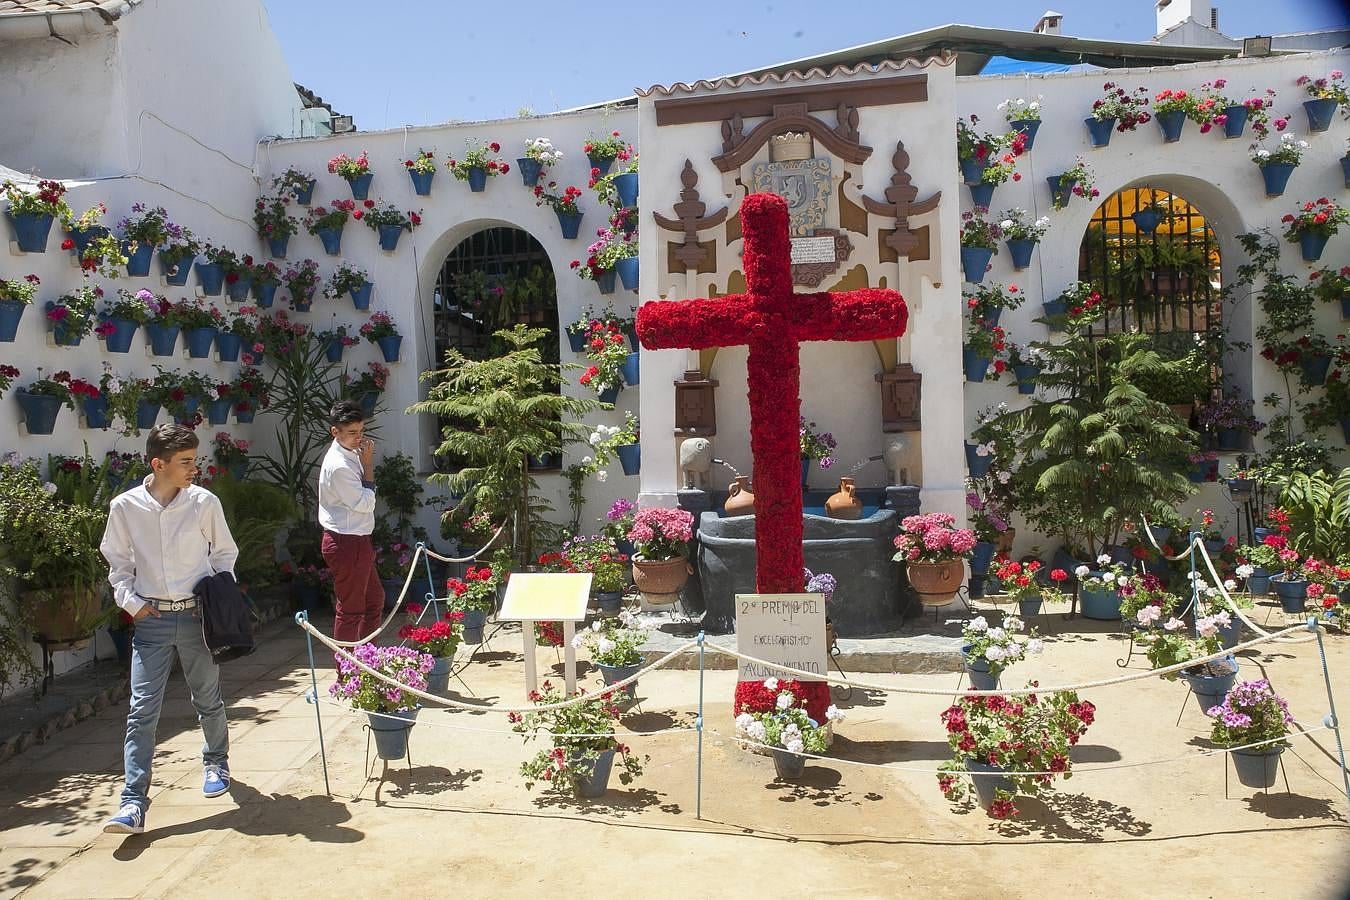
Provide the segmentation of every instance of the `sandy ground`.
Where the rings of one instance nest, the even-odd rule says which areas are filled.
[[[656,898],[698,895],[895,897],[917,889],[927,896],[1235,897],[1329,898],[1345,896],[1350,876],[1350,804],[1342,791],[1333,731],[1297,737],[1284,757],[1289,787],[1262,794],[1225,777],[1226,759],[1198,755],[1208,744],[1208,722],[1182,685],[1153,678],[1083,693],[1098,706],[1097,720],[1073,755],[1079,774],[1042,800],[1022,799],[1020,820],[999,825],[978,809],[947,804],[932,775],[850,764],[889,764],[931,770],[948,755],[938,714],[950,699],[857,690],[835,696],[847,715],[827,761],[812,761],[799,783],[776,782],[770,759],[740,750],[729,738],[733,671],[707,673],[701,820],[697,817],[696,734],[684,732],[630,739],[651,760],[640,780],[587,803],[524,787],[516,769],[528,750],[497,714],[424,710],[412,734],[412,763],[364,764],[365,723],[339,707],[322,706],[332,798],[325,794],[302,646],[291,625],[253,657],[228,668],[234,789],[215,801],[200,796],[199,734],[181,693],[166,708],[147,834],[123,838],[98,833],[120,786],[122,711],[108,711],[0,768],[0,897],[274,897],[477,894],[494,897],[634,893]],[[1126,642],[1105,623],[1069,621],[1041,616],[1048,650],[1005,675],[1004,685],[1033,677],[1046,684],[1114,677]],[[1328,709],[1315,643],[1244,654],[1240,678],[1269,677],[1307,727],[1317,727]],[[690,725],[697,705],[698,672],[659,672],[641,679],[638,705],[622,723],[636,733]],[[479,699],[518,704],[524,691],[519,634],[502,633],[463,674]],[[1345,717],[1350,711],[1350,637],[1330,636],[1327,653]],[[863,676],[886,684],[958,687],[954,675]],[[557,670],[553,651],[539,650],[540,671]],[[1098,769],[1157,760],[1156,765]],[[1136,655],[1129,670],[1147,668]]]

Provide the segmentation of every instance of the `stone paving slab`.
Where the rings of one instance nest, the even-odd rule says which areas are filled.
[[[862,639],[840,638],[837,643],[839,652],[832,657],[831,668],[849,672],[918,674],[962,671],[961,638],[935,634],[915,634]],[[645,664],[649,664],[689,641],[690,637],[658,630],[641,648]],[[705,651],[705,668],[721,670],[737,668],[737,660],[727,654]],[[678,670],[696,670],[699,666],[698,654],[690,652],[677,657],[667,664],[667,668]],[[735,650],[736,634],[724,635],[708,635],[705,640],[709,645]]]

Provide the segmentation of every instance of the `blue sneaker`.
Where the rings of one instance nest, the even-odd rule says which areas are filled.
[[[105,824],[103,829],[104,833],[115,834],[139,834],[144,832],[144,812],[140,807],[133,803],[122,804],[117,815],[110,818]]]
[[[211,799],[224,794],[229,790],[231,783],[229,770],[227,764],[217,765],[208,763],[204,768],[203,795]]]

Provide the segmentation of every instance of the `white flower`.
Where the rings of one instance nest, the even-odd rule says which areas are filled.
[[[775,676],[764,679],[763,684],[764,688],[769,691],[776,691],[778,687],[778,680]]]
[[[15,466],[21,465],[22,460],[21,455],[16,451],[11,450],[6,453],[3,458],[4,465]]]
[[[605,637],[601,637],[598,642],[597,646],[597,650],[599,654],[603,655],[611,653],[616,647],[616,643],[612,640]]]
[[[1111,556],[1108,554],[1102,554],[1097,557],[1097,564],[1105,566],[1111,564],[1112,560]]]
[[[744,712],[736,717],[735,722],[737,729],[742,732],[747,731],[749,727],[755,720],[751,713]]]
[[[988,629],[988,638],[993,641],[1003,641],[1007,636],[1004,628],[998,627]]]
[[[1029,654],[1038,655],[1043,652],[1044,644],[1043,640],[1039,638],[1033,638],[1026,644],[1026,650]]]
[[[985,651],[984,655],[986,659],[992,662],[1001,661],[1005,656],[1005,650],[1001,647],[997,645],[990,645]]]
[[[1050,223],[1048,216],[1042,216],[1035,221],[1035,226],[1039,228],[1048,228]]]
[[[1214,617],[1210,616],[1199,618],[1196,622],[1196,627],[1198,635],[1205,638],[1210,637],[1216,634],[1218,630]]]
[[[589,443],[592,445],[597,445],[603,440],[603,436],[598,429],[597,431],[592,432],[589,438]]]
[[[1011,472],[1006,470],[998,471],[997,478],[1001,484],[1006,484],[1011,478]]]
[[[1136,619],[1141,625],[1150,626],[1158,620],[1161,615],[1161,611],[1160,607],[1150,605],[1146,605],[1139,610],[1136,614]]]
[[[597,632],[601,630],[601,624],[598,620],[592,622],[590,626],[590,630]]]
[[[583,646],[585,635],[585,630],[574,635],[572,642],[572,646],[575,648],[579,648]]]
[[[981,444],[976,447],[976,456],[983,457],[990,455],[991,450],[989,444]]]
[[[1106,584],[1110,585],[1115,583],[1116,579],[1115,573],[1107,571],[1109,572],[1104,573],[1101,580]]]
[[[1084,578],[1088,576],[1090,572],[1088,565],[1079,565],[1075,570],[1075,575],[1079,578]]]
[[[780,710],[787,710],[792,706],[794,698],[790,692],[784,692],[779,694],[776,700],[776,707]]]
[[[1223,586],[1225,590],[1231,592],[1237,589],[1237,584],[1235,580],[1231,579],[1228,579],[1223,582]]]
[[[755,720],[750,723],[746,728],[746,734],[753,742],[762,743],[766,740],[766,732],[765,727],[762,722]]]
[[[1173,615],[1163,626],[1166,631],[1175,631],[1180,628],[1184,627],[1184,623]]]
[[[1005,100],[998,104],[996,108],[1001,111],[1007,109],[1011,101]]]
[[[1229,628],[1232,624],[1232,618],[1227,610],[1222,610],[1212,615],[1212,619],[1218,624],[1220,628]]]
[[[44,491],[50,494],[54,494],[58,491],[57,485],[51,482],[46,482],[43,486]]]
[[[845,720],[845,714],[832,704],[827,708],[826,715],[826,720],[832,722],[839,722]]]
[[[1024,630],[1024,624],[1022,620],[1016,616],[1008,616],[1004,621],[1004,629],[1008,632],[1019,632]]]
[[[1236,573],[1239,578],[1246,579],[1252,576],[1255,570],[1254,567],[1249,564],[1242,564],[1237,567]]]
[[[1005,219],[1000,223],[1000,227],[1005,230],[1008,230],[1012,228],[1014,224],[1011,219]]]
[[[988,630],[988,625],[986,620],[983,616],[978,616],[968,622],[967,627],[970,631],[983,632]]]
[[[785,737],[790,736],[797,736],[801,733],[798,725],[794,722],[788,722],[785,726],[782,733]]]
[[[802,753],[804,750],[804,743],[800,738],[785,741],[784,745],[784,749],[794,753]]]
[[[595,475],[597,481],[603,483],[607,481],[608,475],[608,471],[603,469],[597,471]]]
[[[582,458],[582,465],[590,465],[594,461],[592,457],[588,455]]]

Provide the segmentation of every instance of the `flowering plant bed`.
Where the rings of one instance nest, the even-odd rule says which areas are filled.
[[[970,788],[960,776],[969,773],[968,764],[974,762],[997,768],[1012,781],[1015,791],[998,788],[988,812],[992,818],[1009,819],[1020,814],[1013,801],[1015,795],[1035,796],[1054,783],[1055,777],[1071,778],[1071,751],[1095,719],[1095,706],[1089,701],[1080,701],[1075,691],[1065,691],[1042,697],[1033,692],[1006,697],[964,696],[941,714],[953,758],[941,764],[938,785],[947,800],[963,800]]]
[[[773,678],[761,680],[743,681],[738,682],[734,694],[733,715],[768,713],[777,709],[778,697],[785,692],[795,698],[795,705],[801,707],[809,718],[822,725],[828,721],[827,714],[831,706],[829,686],[826,682]]]
[[[526,743],[542,737],[551,745],[520,765],[520,771],[529,790],[539,781],[546,782],[551,789],[563,793],[574,793],[582,780],[591,774],[602,754],[612,752],[618,757],[620,782],[625,785],[641,774],[645,757],[640,758],[614,734],[621,712],[607,696],[590,697],[583,694],[577,702],[565,707],[522,714],[509,712],[508,719],[516,732],[522,734]],[[532,691],[529,696],[531,701],[540,705],[550,705],[570,699],[559,689],[546,680],[541,691]]]
[[[1100,568],[1094,574],[1088,565],[1080,565],[1075,570],[1075,574],[1085,590],[1100,591],[1115,591],[1128,576],[1129,570],[1126,566],[1119,564],[1113,564],[1111,554],[1100,554],[1095,561]]]
[[[344,152],[330,159],[327,165],[328,172],[349,180],[357,178],[370,172],[370,167],[367,152],[363,150],[358,156],[354,158]]]
[[[956,517],[946,513],[929,513],[907,517],[901,521],[901,534],[894,539],[894,546],[898,551],[892,559],[897,562],[928,562],[935,563],[968,558],[976,542],[975,533],[970,529],[952,527]]]
[[[1280,221],[1287,226],[1284,236],[1291,242],[1298,242],[1303,234],[1311,233],[1329,237],[1337,233],[1340,227],[1350,220],[1350,210],[1325,197],[1321,197],[1316,200],[1304,203],[1297,213],[1285,214]]]
[[[348,652],[367,666],[392,680],[393,684],[371,675],[352,662],[341,656],[336,658],[337,680],[328,690],[334,698],[349,700],[354,709],[389,713],[410,710],[418,705],[418,698],[405,692],[403,688],[425,691],[427,685],[426,676],[435,663],[432,657],[409,647],[381,647],[368,643],[357,646]]]
[[[1001,626],[991,626],[983,616],[978,616],[964,623],[962,630],[963,648],[968,663],[983,660],[988,666],[990,674],[996,677],[1013,664],[1024,659],[1029,655],[1039,655],[1043,649],[1043,643],[1034,627],[1027,636],[1021,635],[1026,626],[1020,618],[1013,616],[1006,617]]]

